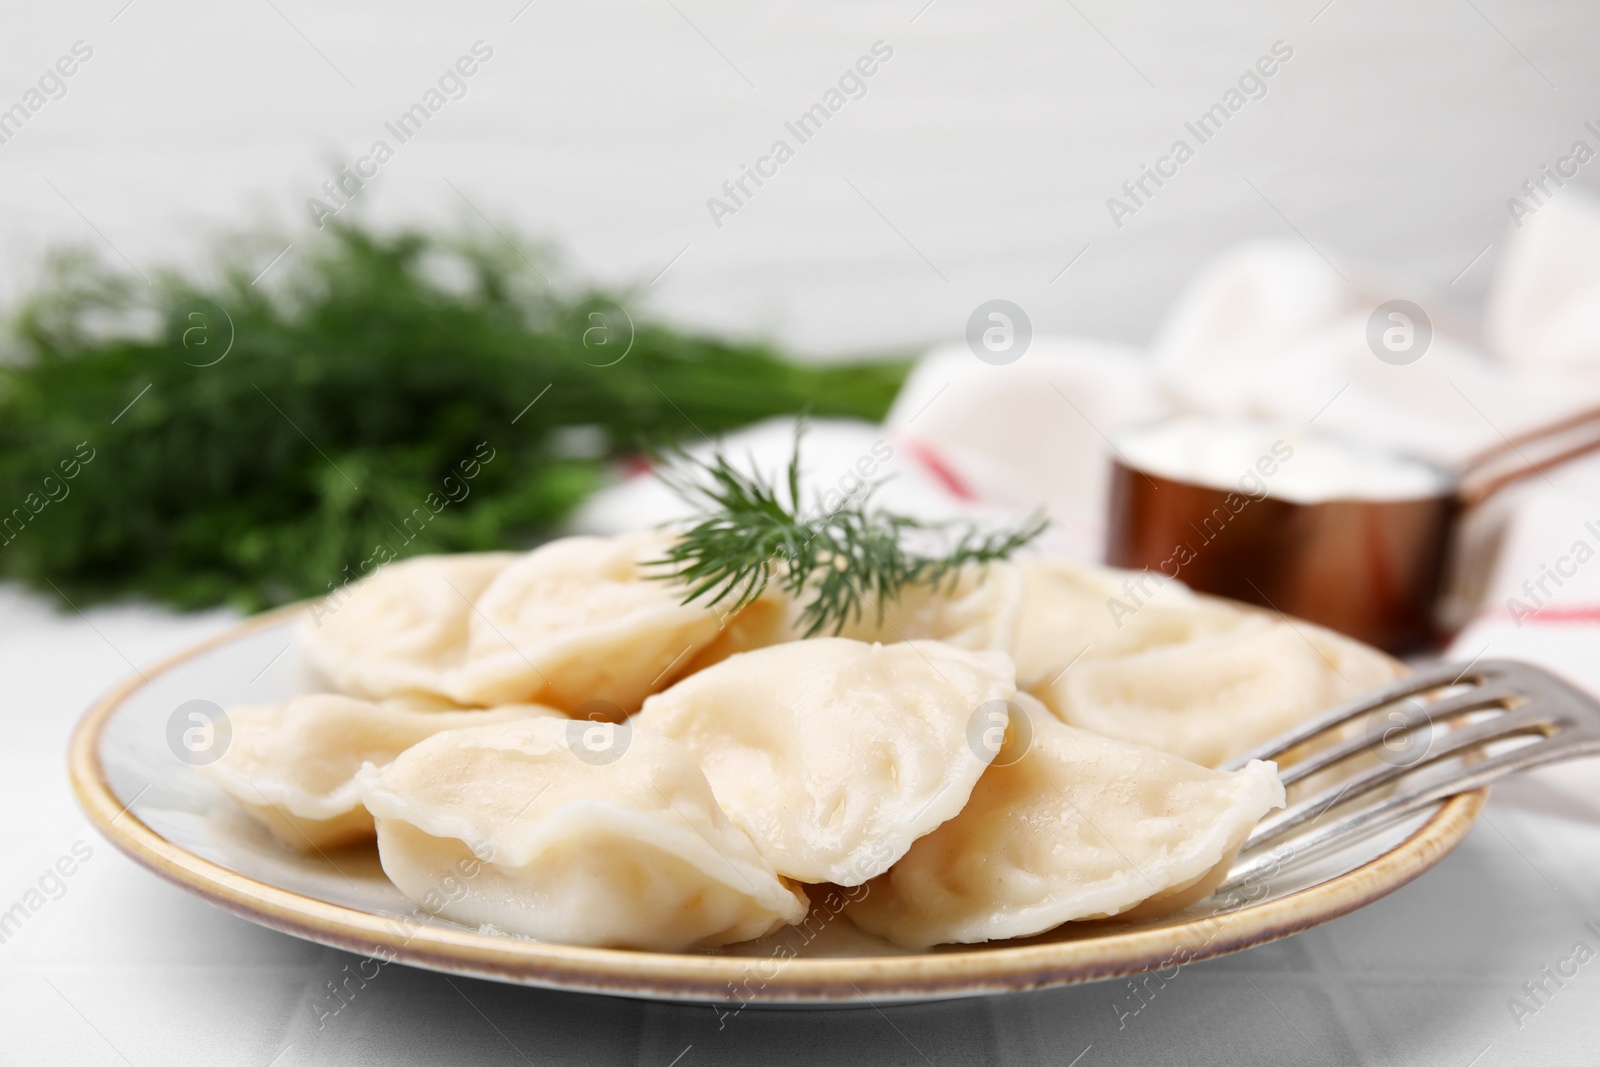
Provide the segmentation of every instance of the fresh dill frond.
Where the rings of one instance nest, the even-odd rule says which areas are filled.
[[[800,507],[800,437],[797,429],[794,451],[781,480],[739,470],[720,452],[709,462],[695,461],[680,451],[674,458],[681,470],[663,464],[659,477],[699,510],[695,520],[654,564],[664,569],[653,577],[685,584],[685,603],[701,601],[730,615],[751,603],[774,581],[802,604],[801,620],[806,638],[830,630],[835,634],[860,619],[869,603],[874,610],[899,597],[908,586],[954,583],[963,567],[1005,559],[1043,533],[1049,521],[1038,513],[1016,530],[985,532],[970,524],[926,522],[875,507],[872,500],[876,485],[832,511],[802,514]],[[925,555],[905,543],[912,533],[943,535],[951,547],[940,555]]]
[[[715,435],[790,412],[875,420],[884,417],[910,366],[902,359],[821,366],[799,363],[764,343],[728,340],[667,325],[634,307],[627,293],[591,291],[501,229],[378,231],[334,221],[318,236],[268,233],[222,247],[217,269],[148,273],[154,284],[90,256],[59,256],[0,331],[0,580],[20,579],[77,604],[136,595],[190,609],[228,602],[246,611],[320,594],[384,561],[423,553],[503,550],[530,546],[558,532],[565,517],[644,439],[671,444],[698,430]],[[590,345],[627,323],[624,357]],[[261,267],[293,237],[293,251],[262,280]]]

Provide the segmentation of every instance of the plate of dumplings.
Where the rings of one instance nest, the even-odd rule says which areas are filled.
[[[1466,835],[1476,811],[1471,794],[1347,848],[1217,893],[1251,828],[1286,800],[1274,763],[1218,769],[1299,721],[1393,680],[1404,668],[1381,653],[1315,626],[1192,593],[1180,584],[1039,555],[968,565],[939,584],[909,589],[827,633],[806,637],[792,595],[774,583],[734,611],[718,611],[647,572],[669,533],[556,539],[529,552],[422,556],[387,564],[328,598],[264,614],[123,684],[88,711],[73,737],[69,766],[77,796],[102,834],[152,871],[249,921],[384,961],[555,989],[730,1005],[851,1005],[982,995],[1164,970],[1292,934],[1367,904],[1425,872]]]

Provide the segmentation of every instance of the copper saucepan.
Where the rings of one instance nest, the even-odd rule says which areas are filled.
[[[1426,464],[1437,476],[1434,490],[1390,499],[1364,499],[1358,494],[1303,504],[1273,495],[1268,470],[1285,461],[1263,452],[1253,485],[1265,485],[1263,497],[1237,486],[1222,488],[1142,469],[1124,455],[1112,461],[1106,561],[1113,566],[1158,571],[1203,592],[1254,603],[1312,621],[1395,653],[1412,651],[1442,636],[1435,617],[1445,565],[1459,519],[1503,487],[1600,448],[1600,409],[1592,409],[1509,439],[1470,458],[1456,473]]]

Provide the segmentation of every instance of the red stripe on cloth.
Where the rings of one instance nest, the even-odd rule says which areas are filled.
[[[901,446],[942,485],[944,489],[959,500],[974,501],[978,499],[977,495],[954,470],[945,459],[926,443],[913,439],[906,439]]]
[[[1540,622],[1550,624],[1589,624],[1600,625],[1600,605],[1589,606],[1537,608],[1525,613],[1514,614],[1508,607],[1497,607],[1480,613],[1479,619],[1512,619],[1520,624],[1524,622]]]

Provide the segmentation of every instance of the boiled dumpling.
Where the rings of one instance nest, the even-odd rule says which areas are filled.
[[[664,572],[644,565],[662,556],[669,539],[665,534],[647,533],[615,538],[576,537],[557,540],[526,554],[493,553],[419,557],[381,567],[366,579],[315,606],[299,637],[311,667],[341,692],[366,698],[437,695],[459,704],[483,706],[534,701],[573,711],[612,707],[614,718],[636,711],[644,696],[687,672],[697,653],[717,636],[726,620],[703,604],[683,604],[683,586],[654,577]]]
[[[938,585],[919,583],[903,587],[897,597],[887,598],[880,604],[868,597],[859,618],[848,621],[836,636],[887,643],[915,640],[931,640],[970,650],[1010,650],[1017,634],[1023,587],[1019,569],[1009,562],[997,562],[984,565],[970,565]]]
[[[452,677],[445,692],[462,703],[490,704],[512,700],[533,700],[573,712],[592,702],[614,705],[623,713],[633,713],[649,693],[667,686],[687,669],[696,652],[714,639],[722,622],[717,612],[699,603],[683,604],[683,586],[656,578],[664,571],[644,565],[661,557],[669,541],[665,534],[648,533],[615,538],[569,537],[542,546],[504,569],[476,600],[463,668]]]
[[[634,723],[677,740],[699,761],[721,806],[780,874],[802,881],[855,886],[886,870],[918,838],[957,813],[994,752],[972,742],[972,727],[981,706],[1014,694],[1012,665],[1003,652],[972,652],[927,640],[882,646],[840,638],[816,638],[735,655],[648,699]]]
[[[1009,563],[996,563],[983,566],[970,566],[936,586],[926,583],[912,584],[880,602],[868,596],[861,606],[861,614],[838,629],[826,628],[819,634],[887,644],[911,640],[933,640],[974,651],[1010,649],[1017,633],[1022,591],[1020,573]],[[727,619],[714,640],[698,653],[685,676],[736,654],[805,638],[808,624],[802,606],[814,593],[809,589],[797,597],[773,579],[759,597]]]
[[[971,943],[1035,935],[1072,920],[1175,910],[1212,891],[1252,828],[1267,811],[1283,805],[1284,791],[1273,764],[1254,761],[1237,772],[1212,771],[1165,752],[1116,741],[1061,724],[1021,693],[1001,754],[984,774],[961,813],[922,839],[845,912],[857,926],[905,948],[918,949],[941,943]]]
[[[688,666],[681,674],[685,677],[738,653],[801,639],[804,632],[799,620],[800,610],[794,597],[775,581],[771,581],[759,596],[738,611],[723,618],[718,632],[710,642],[697,652]]]
[[[688,753],[665,737],[625,724],[533,720],[438,734],[407,751],[385,768],[365,767],[358,776],[362,798],[377,818],[379,849],[384,871],[404,894],[454,921],[554,942],[667,951],[714,947],[758,937],[805,917],[809,906],[805,894],[781,881],[749,841],[721,812],[704,777]]]
[[[417,710],[417,705],[400,702],[376,704],[334,694],[300,696],[278,704],[235,708],[227,713],[232,738],[219,760],[199,768],[284,844],[302,851],[331,848],[373,835],[373,818],[360,803],[353,777],[364,763],[385,765],[403,751],[437,732],[534,716],[558,716],[554,710],[530,706],[511,706],[485,711]]]
[[[1265,624],[1259,617],[1218,600],[1196,596],[1180,582],[1150,573],[1089,567],[1059,558],[1040,557],[1019,561],[1023,592],[1013,651],[1019,687],[1027,689],[1050,682],[1080,659],[1111,658],[1236,630],[1242,626]]]
[[[1336,635],[1304,623],[1272,622],[1243,627],[1236,631],[1109,660],[1084,659],[1051,684],[1034,691],[1065,723],[1121,740],[1163,749],[1205,766],[1218,766],[1314,715],[1393,679],[1397,669],[1384,657]]]
[[[1319,626],[1297,623],[1296,627],[1313,647],[1326,665],[1339,679],[1340,693],[1336,702],[1350,699],[1368,693],[1401,677],[1405,670],[1401,664],[1371,647]]]
[[[413,694],[445,695],[450,673],[459,669],[465,653],[473,601],[506,566],[520,557],[514,553],[478,553],[418,557],[382,566],[367,577],[314,604],[297,637],[310,666],[337,689],[349,695],[374,699]]]

